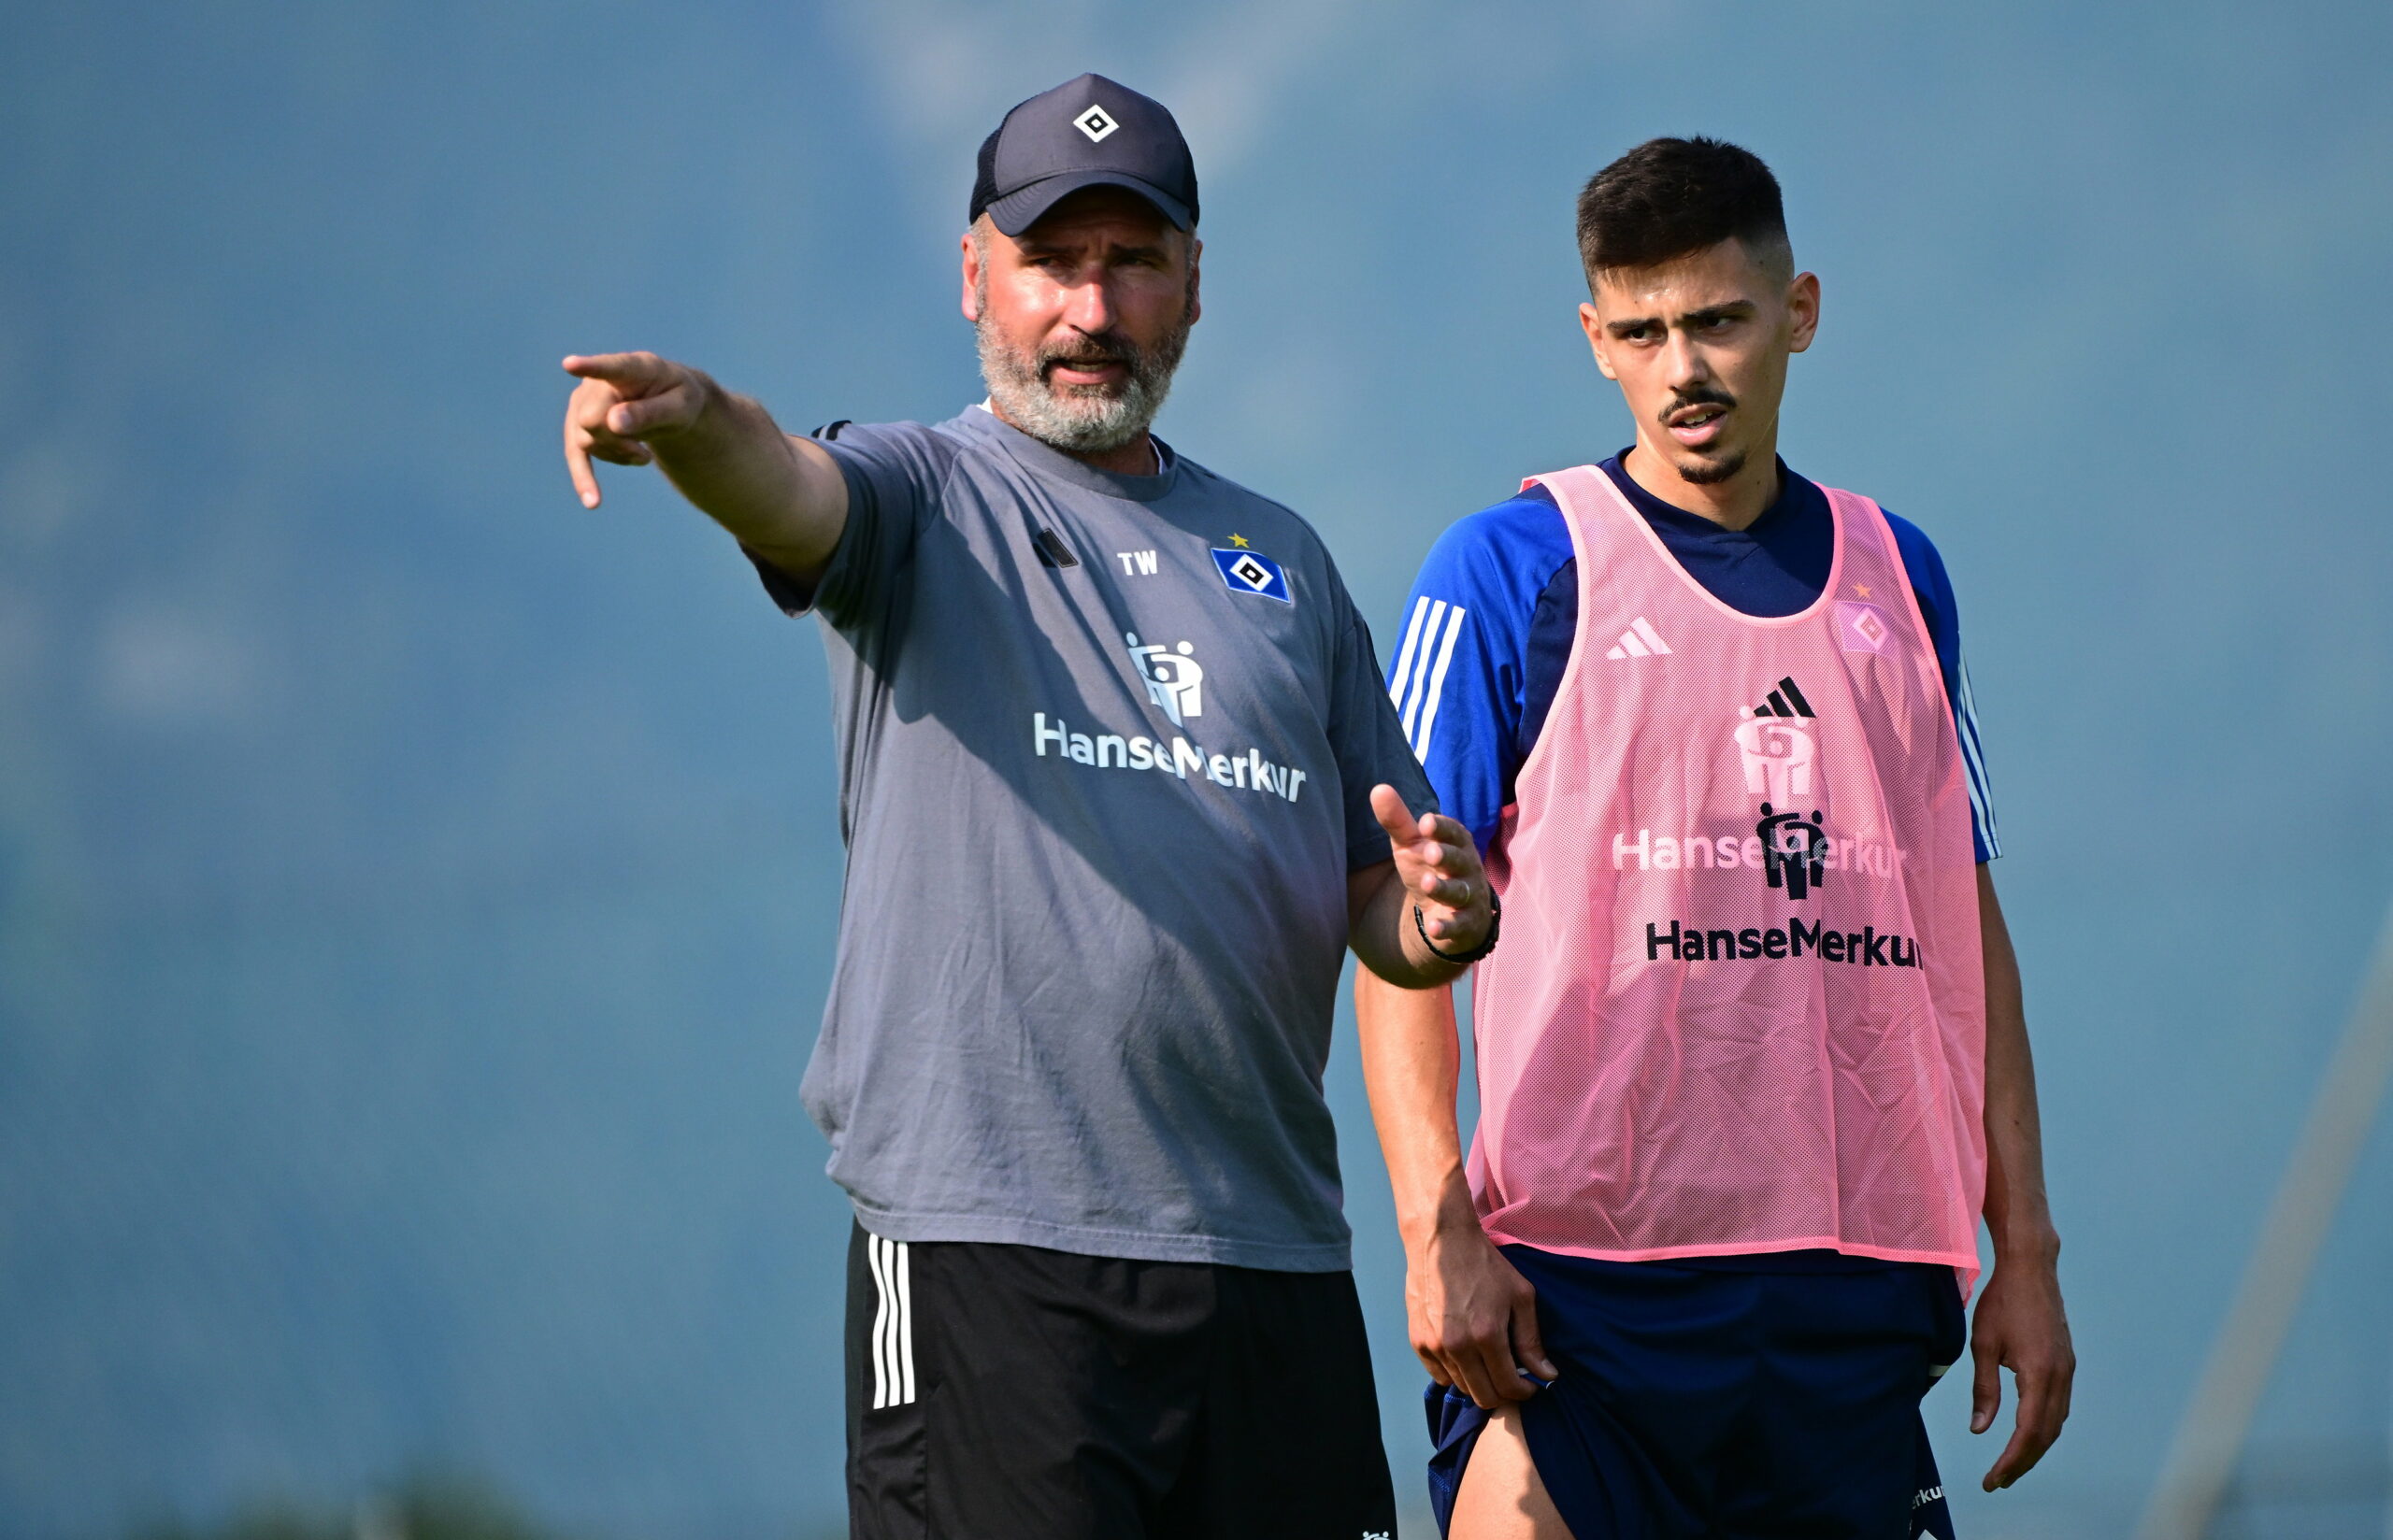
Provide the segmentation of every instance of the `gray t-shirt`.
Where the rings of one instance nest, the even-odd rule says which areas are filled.
[[[831,663],[849,857],[833,985],[803,1100],[834,1148],[829,1167],[870,1231],[894,1239],[1021,1243],[1087,1254],[1321,1272],[1349,1265],[1334,1136],[1321,1087],[1347,929],[1346,876],[1390,855],[1366,799],[1381,780],[1424,809],[1432,797],[1383,688],[1368,633],[1316,535],[1294,513],[1166,450],[1162,475],[1115,477],[1061,454],[976,407],[943,424],[843,425],[827,441],[850,485],[848,527],[814,594],[760,565],[783,608],[817,610]]]

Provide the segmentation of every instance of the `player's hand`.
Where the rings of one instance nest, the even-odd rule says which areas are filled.
[[[1468,952],[1484,940],[1491,920],[1490,888],[1469,833],[1454,820],[1437,814],[1413,815],[1400,794],[1388,784],[1376,785],[1369,795],[1372,810],[1390,840],[1397,876],[1410,903],[1419,906],[1426,930],[1442,951]]]
[[[568,400],[564,425],[565,455],[571,478],[584,507],[595,508],[602,500],[592,460],[629,465],[647,465],[654,460],[649,440],[669,435],[694,425],[703,412],[712,385],[702,373],[647,351],[587,356],[575,354],[563,360],[563,369],[581,379]]]
[[[1983,1479],[1983,1489],[1990,1492],[2009,1486],[2035,1466],[2059,1434],[2070,1410],[2076,1361],[2055,1268],[2050,1262],[2005,1262],[1999,1259],[1977,1303],[1970,1346],[1975,1364],[1971,1433],[1982,1433],[1993,1425],[2001,1402],[2000,1369],[2012,1369],[2018,1395],[2014,1430],[2005,1448]]]
[[[1406,1293],[1411,1337],[1417,1355],[1436,1382],[1459,1388],[1484,1410],[1529,1398],[1540,1388],[1523,1373],[1550,1383],[1558,1374],[1541,1347],[1533,1288],[1485,1236],[1474,1214],[1440,1228],[1408,1261]]]

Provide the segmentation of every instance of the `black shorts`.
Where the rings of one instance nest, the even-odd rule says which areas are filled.
[[[1085,1256],[1019,1245],[883,1241],[858,1228],[852,1233],[847,1290],[848,1473],[852,1540],[1129,1540],[1149,1536],[1394,1540],[1396,1511],[1361,1315],[1351,1276]]]

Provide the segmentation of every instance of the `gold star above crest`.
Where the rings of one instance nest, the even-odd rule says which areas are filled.
[[[1856,583],[1854,587],[1858,597],[1865,599],[1870,597],[1870,591],[1868,585]]]
[[[1239,549],[1251,549],[1249,541],[1240,535],[1234,534],[1229,537],[1232,547]]]

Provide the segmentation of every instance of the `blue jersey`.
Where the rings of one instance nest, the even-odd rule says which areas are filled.
[[[1540,485],[1454,523],[1434,546],[1415,581],[1392,662],[1389,689],[1443,811],[1464,824],[1484,851],[1514,797],[1514,777],[1537,740],[1568,663],[1577,627],[1577,562],[1567,523],[1549,493]],[[1666,504],[1636,484],[1616,455],[1600,465],[1688,573],[1724,605],[1758,618],[1792,615],[1815,602],[1825,586],[1834,555],[1834,524],[1825,492],[1780,463],[1780,496],[1753,524],[1740,532]],[[1916,526],[1889,513],[1900,557],[1939,658],[1968,773],[1977,859],[1985,863],[2000,851],[1950,581],[1936,549]]]

